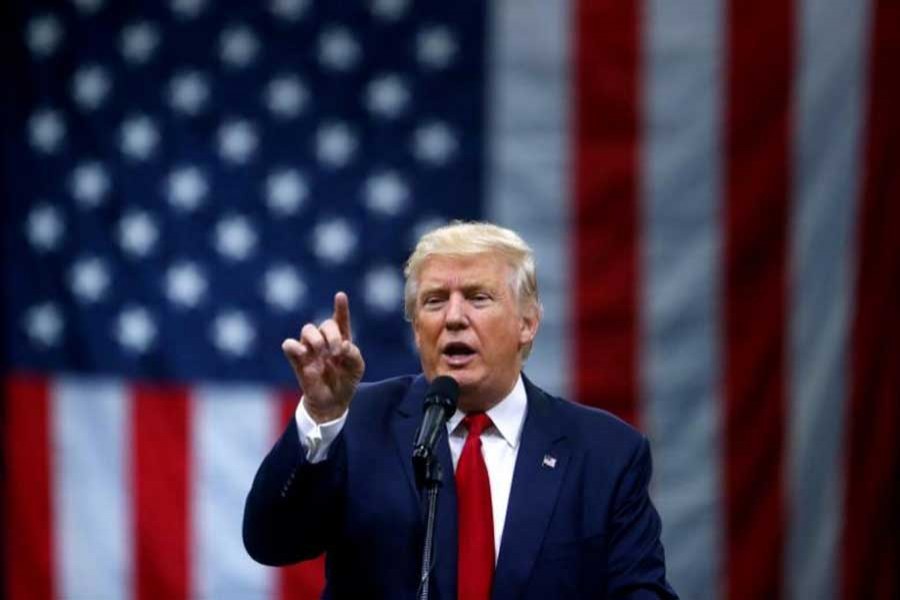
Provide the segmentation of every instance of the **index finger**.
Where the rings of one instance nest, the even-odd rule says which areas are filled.
[[[343,292],[339,292],[335,294],[334,303],[334,312],[333,319],[338,326],[342,339],[352,341],[350,320],[349,301],[348,296]]]

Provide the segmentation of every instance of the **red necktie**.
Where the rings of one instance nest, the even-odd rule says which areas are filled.
[[[488,473],[482,456],[480,435],[492,423],[485,413],[472,413],[464,418],[468,434],[457,465],[456,478],[458,501],[458,600],[486,600],[490,598],[495,559],[493,517]]]

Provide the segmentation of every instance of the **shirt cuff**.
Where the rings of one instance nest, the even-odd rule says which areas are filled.
[[[307,411],[301,398],[295,413],[295,419],[298,427],[300,442],[306,453],[306,460],[313,464],[321,462],[327,458],[329,448],[341,431],[348,415],[346,410],[339,418],[320,424],[315,422]]]

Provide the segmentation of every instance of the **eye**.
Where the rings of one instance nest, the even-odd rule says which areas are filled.
[[[443,302],[443,297],[439,295],[432,294],[424,297],[422,301],[423,307],[428,308],[436,308],[440,306]]]
[[[473,304],[477,306],[482,306],[487,304],[491,302],[492,298],[489,293],[483,292],[475,292],[470,298]]]

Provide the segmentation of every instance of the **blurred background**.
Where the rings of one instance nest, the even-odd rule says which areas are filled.
[[[3,598],[19,599],[315,599],[322,583],[322,561],[282,570],[256,566],[243,551],[240,534],[243,501],[259,462],[292,415],[299,392],[279,349],[282,339],[329,315],[334,291],[349,292],[354,334],[368,362],[367,381],[418,370],[418,363],[402,313],[402,263],[422,232],[453,219],[488,219],[517,230],[535,249],[546,317],[525,372],[548,391],[612,411],[650,436],[656,464],[651,493],[660,512],[671,582],[684,598],[899,598],[900,474],[900,92],[900,4],[893,0],[642,0],[513,0],[442,3],[378,0],[344,3],[308,0],[12,1],[4,2],[3,221],[2,561]]]

